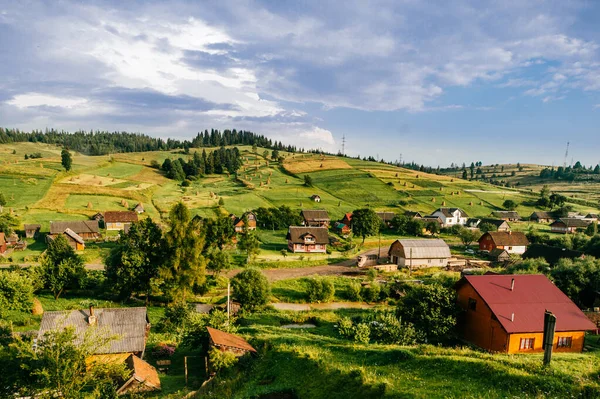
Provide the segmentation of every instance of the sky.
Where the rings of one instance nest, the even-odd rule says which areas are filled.
[[[575,0],[429,1],[410,0],[186,1],[0,1],[0,126],[19,129],[110,130],[141,132],[163,138],[189,139],[205,129],[247,129],[290,144],[338,153],[345,138],[345,153],[442,167],[462,162],[563,164],[567,142],[571,143],[567,163],[579,160],[588,165],[600,163],[600,2]]]

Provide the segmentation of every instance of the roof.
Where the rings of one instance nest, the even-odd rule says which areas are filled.
[[[138,220],[138,214],[134,211],[108,211],[104,213],[104,219],[106,223],[113,223],[120,222],[124,223],[137,222]]]
[[[4,244],[6,242],[5,239],[5,234],[4,232],[0,232],[0,244]]]
[[[304,219],[308,221],[329,221],[330,219],[326,210],[303,210],[302,209],[301,214]]]
[[[503,225],[504,224],[508,224],[507,222],[501,219],[486,218],[482,218],[481,221],[480,225],[486,223],[491,224],[497,227],[499,227]]]
[[[507,333],[511,334],[516,333],[543,332],[544,312],[549,309],[556,317],[556,331],[582,331],[595,329],[595,326],[571,300],[544,275],[466,275],[457,283],[456,287],[468,282],[487,304]],[[514,289],[511,291],[511,282],[514,278]]]
[[[585,216],[585,219],[598,219],[600,218],[599,214],[591,213],[590,213]]]
[[[437,222],[441,224],[442,222],[441,218],[438,216],[424,216],[422,217],[415,217],[415,219],[419,219],[424,221],[425,222]]]
[[[320,195],[314,194],[309,198],[320,198]]]
[[[438,208],[437,210],[432,213],[432,215],[438,212],[442,213],[444,216],[449,217],[453,217],[454,212],[459,211],[460,213],[460,217],[464,218],[469,216],[461,209],[459,208]]]
[[[582,257],[584,255],[583,252],[578,251],[565,248],[555,247],[547,245],[539,244],[532,244],[522,256],[524,259],[535,258],[544,258],[549,264],[553,265],[557,263],[561,258],[568,258],[573,259]]]
[[[536,211],[531,214],[530,218],[535,219],[552,219],[554,218],[550,212],[542,211]]]
[[[376,212],[377,216],[378,216],[385,222],[389,222],[397,215],[393,212]]]
[[[135,211],[139,210],[143,211],[144,209],[143,205],[142,203],[138,203],[134,208],[134,210],[137,210]]]
[[[143,384],[147,386],[152,388],[159,389],[161,385],[160,380],[158,373],[155,368],[145,361],[136,356],[132,354],[127,358],[125,362],[127,370],[130,370],[132,373],[130,377]]]
[[[89,233],[99,233],[99,228],[97,220],[86,220],[82,221],[64,221],[50,222],[50,234],[61,234],[68,228],[74,232],[78,234]]]
[[[494,258],[496,259],[500,257],[500,256],[504,257],[508,256],[509,257],[510,255],[505,249],[495,248],[489,252],[489,256],[490,258]]]
[[[352,212],[345,213],[345,216],[344,216],[346,220],[351,221],[352,217]]]
[[[401,239],[396,241],[400,243],[403,247],[405,256],[411,258],[448,258],[451,256],[449,247],[442,239]],[[412,249],[412,255],[410,254]]]
[[[491,213],[493,214],[493,215],[498,217],[505,218],[516,219],[520,219],[520,215],[515,211],[495,211]]]
[[[207,326],[207,330],[212,341],[215,345],[219,346],[223,346],[245,350],[245,351],[256,352],[256,350],[244,339],[236,335],[230,334]]]
[[[580,228],[586,227],[589,225],[591,221],[589,219],[587,220],[579,218],[562,218],[558,220],[557,220],[549,226],[553,226],[563,224],[567,227],[571,227]]]
[[[499,246],[528,246],[529,242],[525,234],[521,232],[487,232],[480,237],[479,241],[483,240],[485,236],[490,236],[495,244]]]
[[[38,334],[38,339],[42,339],[47,332],[57,329],[61,329],[67,326],[74,326],[79,343],[83,340],[84,334],[91,328],[98,328],[99,333],[105,336],[111,336],[118,335],[117,339],[111,341],[108,347],[98,348],[95,353],[98,354],[143,352],[145,348],[146,336],[146,329],[149,324],[145,307],[135,307],[131,308],[100,308],[92,310],[97,321],[92,327],[88,322],[89,310],[53,311],[44,312]]]
[[[210,313],[215,306],[216,305],[210,304],[204,304],[199,303],[195,304],[195,311],[198,313],[206,314]]]
[[[329,244],[328,233],[328,229],[325,227],[294,226],[290,226],[288,232],[287,239],[294,243],[304,243],[304,237],[308,234],[313,235],[316,240],[316,244]]]
[[[481,223],[481,219],[477,218],[469,218],[466,223],[467,226],[475,227]]]
[[[420,212],[416,211],[405,211],[404,214],[404,216],[413,218],[416,217],[421,217],[423,216]]]
[[[39,224],[25,224],[24,226],[24,230],[37,230],[41,229],[41,225]]]
[[[83,239],[76,233],[69,228],[67,228],[66,230],[65,228],[64,234],[65,234],[70,237],[77,242],[81,244],[83,244],[85,243]]]

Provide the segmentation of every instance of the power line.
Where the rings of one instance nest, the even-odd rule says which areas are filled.
[[[345,135],[343,135],[342,142],[342,155],[345,156],[345,144],[346,142]]]

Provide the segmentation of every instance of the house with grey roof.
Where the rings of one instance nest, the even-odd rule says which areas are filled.
[[[55,236],[59,234],[63,234],[67,228],[75,233],[85,240],[92,240],[101,238],[98,222],[97,220],[85,220],[81,221],[62,221],[50,222],[50,235]]]
[[[439,217],[442,221],[442,227],[450,227],[454,225],[460,225],[464,226],[466,224],[469,217],[464,211],[459,208],[439,208],[430,215]]]
[[[330,222],[330,218],[326,210],[302,210],[301,215],[303,219],[303,225],[311,227],[328,227]]]
[[[391,263],[396,264],[401,267],[417,268],[430,267],[446,267],[451,256],[450,249],[448,245],[442,239],[401,239],[395,241],[390,247],[388,252]]]
[[[288,249],[292,252],[321,253],[325,253],[329,242],[328,229],[325,227],[295,226],[290,226],[287,235],[288,245]]]

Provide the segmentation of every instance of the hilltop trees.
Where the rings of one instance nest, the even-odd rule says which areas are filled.
[[[63,234],[57,236],[48,244],[48,248],[41,261],[41,272],[44,282],[44,286],[51,291],[55,299],[58,299],[65,289],[74,288],[78,286],[80,280],[85,272],[83,258],[75,253],[74,249],[70,245]]]
[[[352,215],[352,231],[354,235],[363,237],[363,245],[367,236],[377,235],[381,226],[381,220],[374,210],[367,208],[359,209],[354,211]]]
[[[61,163],[67,172],[71,170],[72,166],[72,158],[70,152],[65,147],[61,152]]]
[[[183,180],[190,177],[201,176],[207,174],[218,174],[229,173],[234,174],[238,171],[242,164],[241,154],[236,146],[232,149],[222,147],[207,154],[206,150],[203,150],[201,155],[195,152],[192,158],[187,161],[182,158],[172,160],[168,158],[163,162],[161,168],[165,173],[167,177],[176,180]]]

